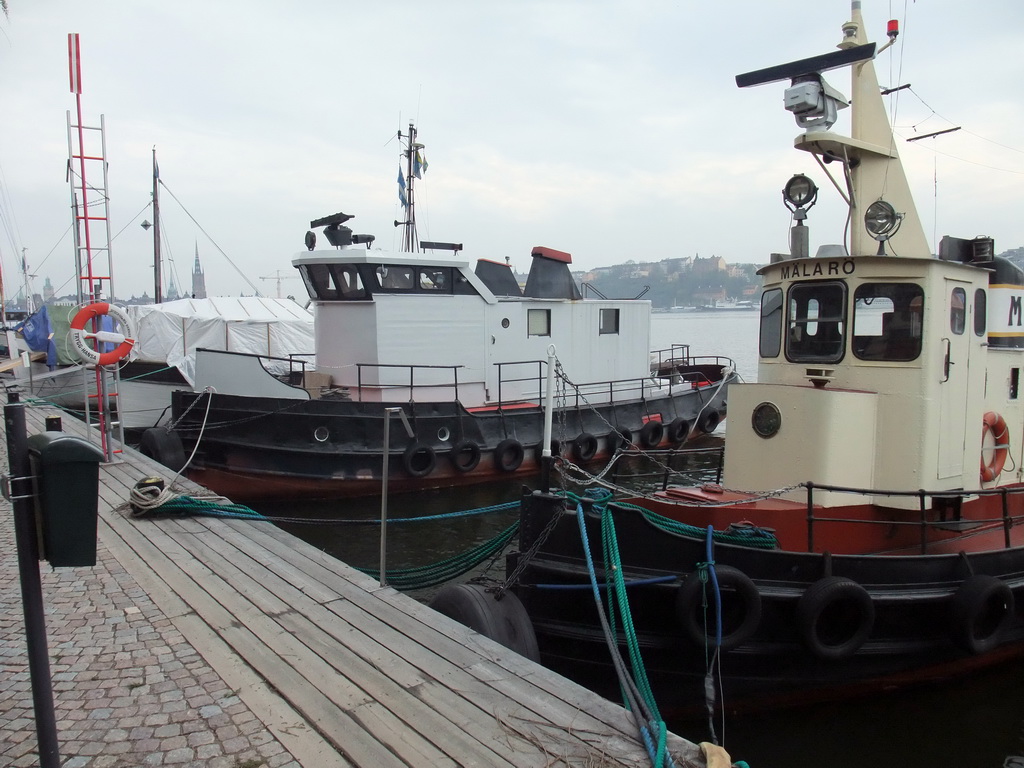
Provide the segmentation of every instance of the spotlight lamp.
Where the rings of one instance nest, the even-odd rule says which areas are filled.
[[[891,204],[883,200],[878,200],[868,206],[864,218],[865,226],[870,235],[881,243],[892,237],[899,228],[902,218],[895,210]]]
[[[795,174],[786,184],[783,190],[784,203],[791,212],[802,211],[815,205],[818,189],[811,179],[803,174]]]

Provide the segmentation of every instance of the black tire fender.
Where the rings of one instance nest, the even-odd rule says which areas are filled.
[[[950,601],[950,627],[953,640],[966,651],[975,654],[987,653],[997,647],[1002,641],[1015,610],[1013,592],[1007,583],[992,575],[972,575],[960,585]]]
[[[169,430],[165,425],[146,429],[141,438],[139,451],[144,455],[162,464],[174,472],[179,472],[184,468],[186,461],[184,449],[180,438],[178,434]]]
[[[574,453],[576,460],[584,462],[590,461],[596,456],[598,449],[598,442],[595,436],[587,432],[583,432],[574,439],[573,446]]]
[[[721,596],[722,610],[722,631],[721,650],[728,651],[739,647],[753,636],[759,627],[762,615],[762,603],[760,593],[752,580],[739,569],[725,565],[714,566]],[[709,592],[707,596],[707,635],[705,628],[705,585],[698,571],[688,575],[676,593],[675,614],[689,639],[699,646],[714,647],[715,603],[713,595]],[[708,574],[707,589],[712,589],[712,578]]]
[[[482,586],[477,584],[449,584],[441,589],[429,603],[431,608],[525,657],[539,663],[540,657],[536,636],[531,621],[523,604],[515,594],[506,591],[499,601]]]
[[[721,422],[721,415],[715,408],[709,408],[702,413],[697,422],[697,426],[700,431],[706,434],[712,434]]]
[[[402,459],[404,468],[409,475],[417,478],[424,477],[432,473],[436,466],[436,455],[431,447],[422,442],[412,441],[405,450]]]
[[[501,441],[494,449],[494,459],[495,467],[506,472],[512,472],[518,469],[521,465],[525,457],[525,451],[521,443],[514,439],[509,438]]]
[[[810,585],[798,600],[796,608],[797,627],[802,640],[808,649],[821,659],[836,660],[847,658],[858,651],[870,635],[874,625],[875,609],[871,598],[866,589],[855,581],[844,577],[832,576],[822,578]]]
[[[481,449],[476,443],[470,440],[463,440],[456,443],[452,448],[449,454],[449,459],[456,470],[463,473],[467,473],[474,470],[479,464],[481,457]]]
[[[609,452],[614,453],[617,451],[627,449],[633,442],[633,435],[631,430],[624,427],[616,427],[613,431],[608,434],[608,446]]]
[[[689,421],[683,418],[675,418],[669,425],[666,431],[668,440],[674,444],[681,444],[687,440],[691,430],[691,425]]]
[[[650,420],[642,426],[639,432],[639,440],[642,446],[649,449],[657,448],[661,443],[664,438],[665,432],[665,428],[662,422],[657,420]]]

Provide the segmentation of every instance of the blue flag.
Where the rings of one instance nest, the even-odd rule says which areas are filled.
[[[424,156],[417,150],[414,159],[414,170],[413,172],[416,177],[422,179],[422,174],[426,172],[428,167],[428,164]]]
[[[408,203],[406,193],[406,183],[400,167],[399,169],[398,178],[399,191],[398,193],[399,199],[403,207],[407,207]]]

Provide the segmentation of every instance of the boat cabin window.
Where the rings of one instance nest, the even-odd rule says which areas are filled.
[[[368,293],[355,266],[338,264],[309,264],[300,266],[299,270],[310,298],[325,300],[346,300],[367,299]]]
[[[979,337],[986,335],[987,303],[987,295],[984,289],[978,288],[975,292],[974,309],[975,307],[974,322],[974,334]]]
[[[845,343],[846,311],[846,287],[844,283],[834,282],[810,282],[794,284],[789,291],[788,321],[786,344],[786,358],[794,362],[838,362],[843,358]]]
[[[957,287],[952,290],[950,306],[950,329],[953,334],[961,335],[965,332],[966,324],[966,293],[963,288]]]
[[[377,282],[377,287],[382,289],[386,292],[412,290],[414,286],[413,271],[412,266],[394,265],[378,265],[374,271]]]
[[[772,289],[762,293],[759,341],[759,353],[761,357],[769,358],[778,357],[781,351],[783,319],[783,293],[781,289]]]
[[[911,361],[920,356],[922,346],[923,312],[924,295],[921,286],[911,283],[869,283],[858,286],[854,294],[853,335],[852,347],[855,357],[864,360],[889,361]]]
[[[528,336],[551,336],[550,310],[544,309],[528,309],[527,324],[527,328]]]
[[[442,267],[428,267],[418,269],[418,282],[420,290],[424,291],[435,292],[451,293],[452,280],[451,277],[451,269]]]
[[[619,334],[619,309],[611,308],[601,308],[600,313],[599,334]]]

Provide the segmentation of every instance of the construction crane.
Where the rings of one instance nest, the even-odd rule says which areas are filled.
[[[276,288],[277,298],[282,298],[281,289],[281,284],[283,280],[297,279],[298,275],[283,275],[281,270],[276,270],[273,275],[264,276],[260,276],[260,280],[272,280],[276,281]]]

